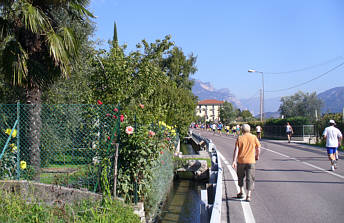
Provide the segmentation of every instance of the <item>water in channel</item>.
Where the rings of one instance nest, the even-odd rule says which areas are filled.
[[[173,183],[171,190],[169,194],[165,205],[162,211],[160,218],[157,222],[160,223],[186,223],[184,222],[192,223],[196,223],[200,222],[200,191],[205,189],[205,183],[202,183],[190,180],[176,179]],[[195,154],[195,153],[190,144],[181,143],[181,152],[184,154]]]

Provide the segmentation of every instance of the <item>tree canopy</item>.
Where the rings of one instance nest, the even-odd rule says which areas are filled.
[[[310,93],[304,93],[300,91],[291,96],[286,96],[281,98],[281,104],[279,108],[280,114],[287,118],[290,117],[302,116],[307,117],[311,119],[315,119],[316,110],[319,114],[321,108],[322,102],[321,100],[317,98],[316,92]]]

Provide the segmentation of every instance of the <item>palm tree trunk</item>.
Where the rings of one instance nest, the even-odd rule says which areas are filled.
[[[41,114],[41,101],[42,91],[38,87],[28,88],[26,94],[26,102],[29,106],[28,111],[28,148],[30,152],[30,162],[33,167],[35,171],[35,180],[39,180],[40,172],[40,165],[41,161],[40,156],[40,140],[42,123]]]

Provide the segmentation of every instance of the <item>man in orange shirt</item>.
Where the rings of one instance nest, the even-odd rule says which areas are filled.
[[[251,194],[254,187],[255,175],[255,164],[259,157],[261,144],[260,143],[256,136],[250,133],[250,127],[247,123],[242,126],[243,135],[239,136],[236,142],[235,148],[233,156],[233,161],[232,166],[234,169],[237,168],[238,184],[240,188],[240,192],[237,194],[237,198],[243,198],[243,183],[245,177],[246,179],[246,188],[247,190],[246,201],[251,202]]]

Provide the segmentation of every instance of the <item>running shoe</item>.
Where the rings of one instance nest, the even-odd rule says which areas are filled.
[[[334,171],[335,170],[334,165],[331,165],[331,171]]]

